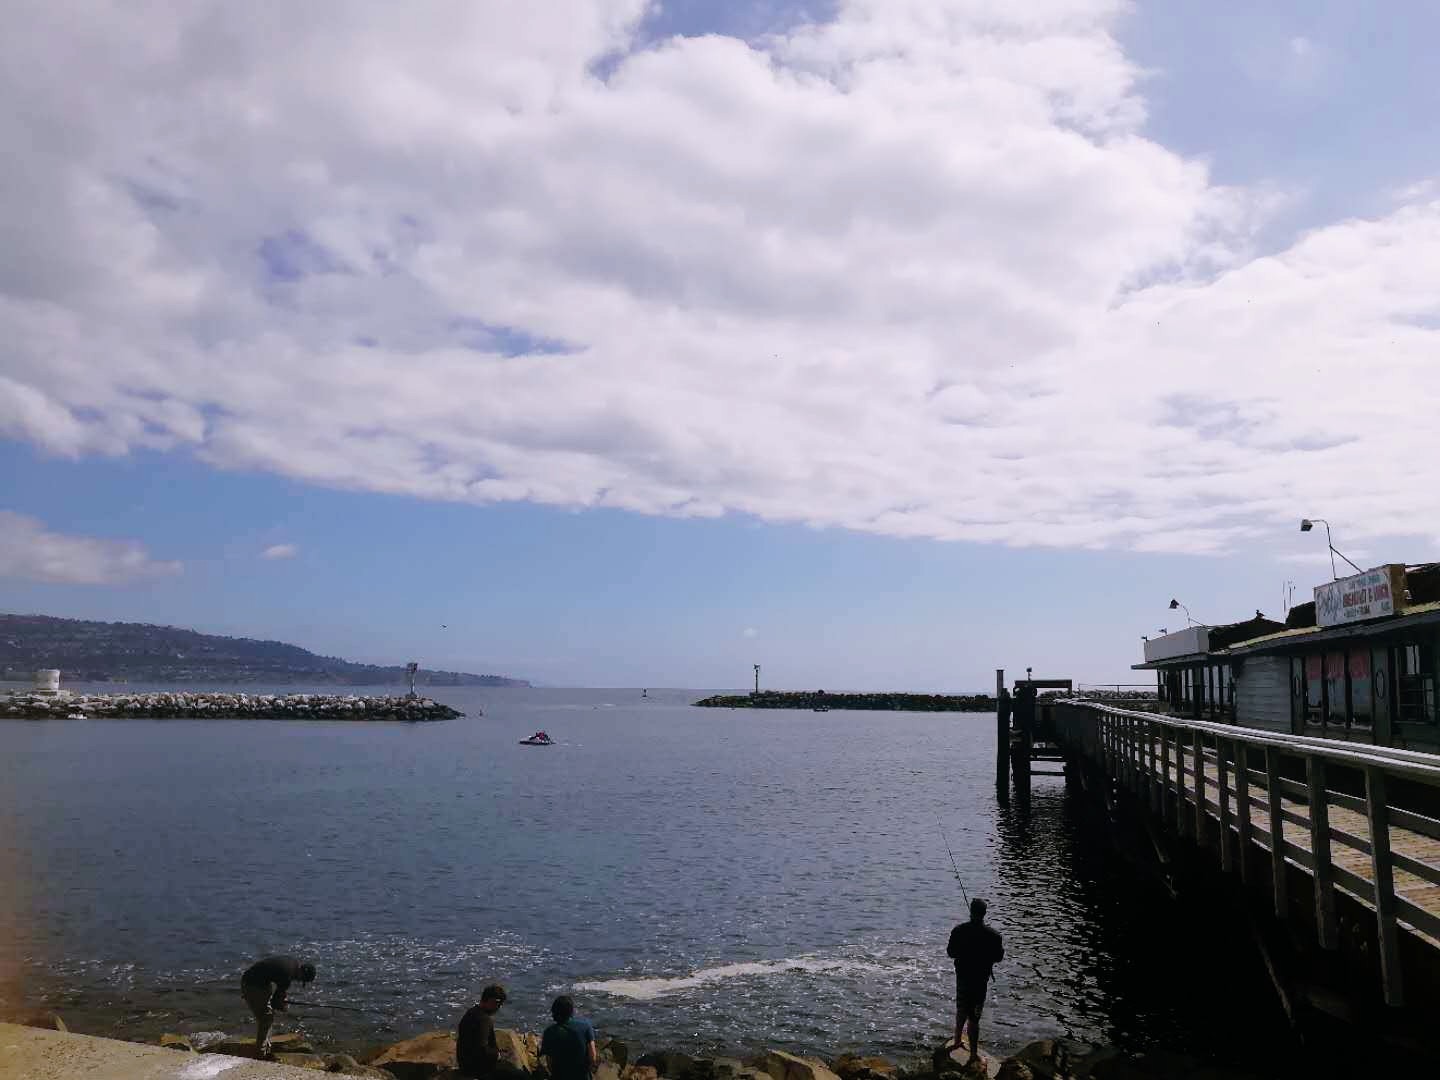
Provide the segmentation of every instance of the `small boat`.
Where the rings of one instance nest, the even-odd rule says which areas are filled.
[[[545,731],[538,731],[528,738],[519,740],[519,745],[536,746],[547,746],[554,745],[555,741]]]

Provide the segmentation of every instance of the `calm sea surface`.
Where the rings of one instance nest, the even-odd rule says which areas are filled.
[[[278,950],[313,958],[322,976],[302,997],[361,1011],[294,1010],[306,1030],[334,1039],[376,1041],[452,1024],[487,981],[510,986],[505,1024],[540,1029],[552,995],[569,990],[602,1030],[650,1048],[749,1050],[767,1044],[825,1053],[850,1048],[909,1055],[947,1034],[954,998],[944,943],[963,907],[940,830],[943,824],[967,889],[988,899],[1007,948],[986,1014],[986,1039],[1002,1050],[1051,1034],[1207,1053],[1221,1030],[1249,1047],[1278,1021],[1261,973],[1246,961],[1224,912],[1182,913],[1116,861],[1060,780],[1039,780],[1029,810],[997,808],[993,793],[993,718],[986,715],[692,709],[696,691],[465,689],[434,693],[472,714],[455,722],[413,725],[268,721],[0,721],[0,860],[15,867],[26,897],[17,940],[0,942],[26,970],[28,1004],[49,1003],[83,1031],[246,1030],[248,1015],[234,987],[251,959]],[[552,749],[517,745],[539,727],[560,740]],[[1232,954],[1224,965],[1203,965],[1199,957]]]

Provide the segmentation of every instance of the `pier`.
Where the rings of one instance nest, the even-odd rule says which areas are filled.
[[[1069,782],[1102,807],[1114,828],[1162,874],[1217,893],[1247,908],[1282,1004],[1299,1026],[1298,1009],[1364,1024],[1367,1034],[1399,1044],[1420,1044],[1434,1018],[1426,1015],[1440,995],[1440,755],[1262,730],[1071,698],[1047,701],[1037,712],[1032,742],[1058,748]],[[996,756],[1011,755],[1016,790],[1027,793],[1031,775],[1008,740]],[[1184,957],[1183,928],[1177,928],[1177,961]],[[1216,962],[1221,958],[1188,957],[1180,963]]]

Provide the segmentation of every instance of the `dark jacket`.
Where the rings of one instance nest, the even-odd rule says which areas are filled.
[[[994,964],[1003,959],[1003,946],[1001,936],[998,932],[983,923],[971,921],[956,926],[951,933],[947,947],[947,955],[953,959],[958,978],[964,983],[982,987],[988,982]]]
[[[459,1071],[467,1077],[478,1078],[490,1077],[495,1073],[498,1054],[493,1015],[477,1004],[465,1013],[458,1027],[456,1052]]]
[[[260,987],[273,982],[282,994],[288,989],[292,982],[300,978],[301,963],[294,957],[277,955],[264,958],[250,966],[242,975],[242,984]]]

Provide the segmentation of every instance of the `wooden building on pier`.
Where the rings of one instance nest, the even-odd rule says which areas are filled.
[[[1435,685],[1440,676],[1440,564],[1390,564],[1316,587],[1314,601],[1292,607],[1283,625],[1258,613],[1250,620],[1218,626],[1194,626],[1145,642],[1145,660],[1133,668],[1155,671],[1162,706],[1173,714],[1295,734],[1429,751],[1440,751],[1440,714]]]

